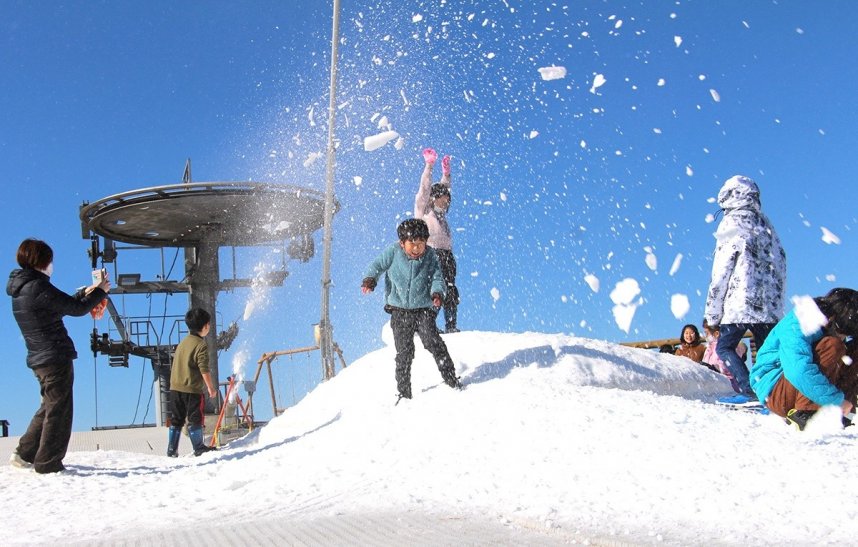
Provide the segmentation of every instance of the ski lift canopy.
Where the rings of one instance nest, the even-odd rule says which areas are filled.
[[[152,247],[179,247],[194,246],[204,241],[222,246],[243,246],[269,243],[311,234],[324,225],[325,193],[290,185],[252,182],[200,182],[151,187],[113,195],[81,207],[80,216],[84,233],[90,231],[115,241]],[[335,212],[340,206],[335,202]]]

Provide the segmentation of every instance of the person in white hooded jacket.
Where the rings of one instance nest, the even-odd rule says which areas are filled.
[[[716,245],[704,316],[708,324],[721,329],[716,352],[729,369],[740,391],[735,396],[723,398],[722,402],[737,404],[759,403],[750,385],[748,369],[744,361],[736,352],[737,345],[748,329],[753,334],[757,349],[761,347],[767,335],[784,314],[786,279],[786,256],[777,234],[768,218],[762,213],[759,188],[751,178],[736,175],[725,182],[718,194],[718,204],[725,214],[715,233]]]

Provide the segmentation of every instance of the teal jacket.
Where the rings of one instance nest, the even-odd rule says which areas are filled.
[[[436,293],[445,296],[445,288],[439,262],[434,250],[427,246],[426,251],[419,259],[410,259],[398,243],[394,243],[383,251],[370,265],[363,276],[364,279],[371,278],[377,281],[381,274],[385,273],[385,301],[388,306],[404,309],[432,308],[433,304],[431,294]]]
[[[844,399],[844,394],[825,377],[813,360],[813,347],[823,336],[823,331],[819,329],[809,335],[803,334],[794,309],[780,321],[769,334],[757,354],[756,360],[750,372],[750,385],[761,401],[765,401],[778,381],[783,376],[799,391],[818,405],[840,405]]]

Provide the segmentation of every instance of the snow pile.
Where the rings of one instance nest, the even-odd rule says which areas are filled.
[[[599,537],[640,544],[798,544],[851,543],[858,529],[853,500],[858,481],[851,472],[851,456],[857,445],[855,428],[841,430],[837,413],[824,409],[803,434],[788,428],[779,418],[730,410],[708,403],[731,389],[726,379],[684,358],[558,334],[466,332],[444,337],[466,387],[461,393],[445,386],[429,354],[419,349],[413,367],[413,398],[395,405],[394,350],[389,345],[358,360],[265,427],[213,454],[177,459],[112,451],[69,453],[65,462],[71,473],[45,477],[8,466],[0,467],[2,524],[0,530],[6,542],[107,541],[147,536],[187,527],[201,530],[215,520],[222,526],[258,526],[255,537],[265,537],[264,522],[292,522],[393,512],[445,515],[464,519],[481,515],[567,541],[588,543]],[[802,511],[784,511],[784,499],[803,499]],[[755,518],[724,521],[724,508]],[[840,508],[833,518],[830,507]]]

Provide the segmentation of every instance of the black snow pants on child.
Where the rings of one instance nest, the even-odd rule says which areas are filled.
[[[435,323],[435,311],[429,308],[409,310],[396,308],[391,308],[391,328],[393,333],[396,352],[396,379],[399,393],[402,398],[411,398],[411,366],[415,354],[414,333],[418,334],[424,347],[432,354],[443,379],[446,384],[455,388],[461,387],[455,373],[455,368],[446,346],[438,333]]]

